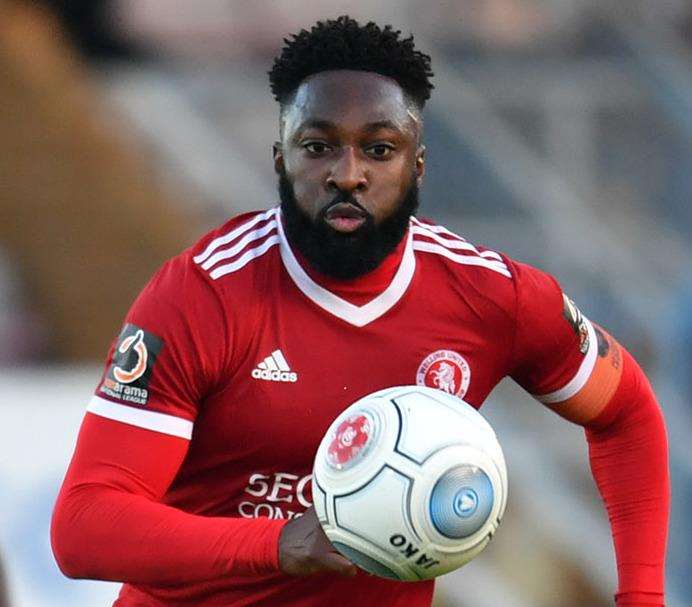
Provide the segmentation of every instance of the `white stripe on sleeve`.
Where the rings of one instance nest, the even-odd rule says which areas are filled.
[[[545,395],[533,395],[536,399],[544,403],[557,403],[562,402],[570,398],[579,392],[584,386],[591,375],[595,365],[598,351],[598,345],[596,333],[591,322],[585,316],[583,318],[586,324],[589,338],[589,344],[587,352],[576,374],[565,386],[558,390]]]
[[[87,411],[96,415],[135,426],[186,439],[191,439],[193,427],[193,422],[188,420],[170,415],[120,404],[94,395],[87,407]]]

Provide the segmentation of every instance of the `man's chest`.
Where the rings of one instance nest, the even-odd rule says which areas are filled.
[[[319,308],[300,296],[270,300],[264,305],[244,340],[236,346],[238,353],[223,389],[206,400],[196,424],[198,435],[203,436],[206,449],[253,461],[254,466],[270,466],[280,461],[291,469],[310,464],[318,444],[331,421],[344,409],[358,399],[374,391],[397,385],[425,385],[455,394],[478,408],[504,374],[509,345],[488,320],[461,305],[451,307],[432,303],[427,295],[413,293],[382,317],[359,328]]]

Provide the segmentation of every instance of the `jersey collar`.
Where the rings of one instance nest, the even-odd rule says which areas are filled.
[[[389,285],[378,295],[364,305],[356,305],[347,301],[319,284],[309,276],[299,262],[289,244],[284,232],[281,213],[279,209],[278,226],[281,259],[289,275],[298,288],[314,303],[326,311],[352,325],[362,327],[381,317],[401,299],[406,291],[413,277],[415,269],[415,257],[412,244],[412,233],[408,231],[401,262]]]

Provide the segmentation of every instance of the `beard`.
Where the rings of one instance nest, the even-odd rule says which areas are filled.
[[[419,205],[419,193],[415,176],[411,177],[411,183],[393,213],[377,224],[372,216],[347,192],[339,192],[331,202],[322,208],[314,221],[298,206],[293,186],[283,170],[279,177],[279,194],[287,239],[301,254],[314,269],[330,277],[340,279],[354,279],[375,269],[400,243],[409,225],[409,217],[415,213]],[[330,208],[339,203],[350,203],[365,212],[365,221],[361,227],[350,233],[341,233],[330,227],[325,218]]]

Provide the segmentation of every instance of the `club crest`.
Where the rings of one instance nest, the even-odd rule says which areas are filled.
[[[469,364],[463,356],[451,350],[437,350],[426,357],[419,366],[416,376],[416,384],[438,389],[444,392],[463,398],[467,393],[471,377],[471,372]]]

